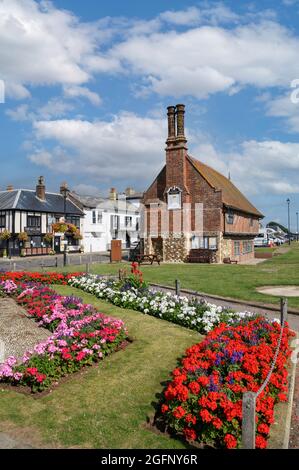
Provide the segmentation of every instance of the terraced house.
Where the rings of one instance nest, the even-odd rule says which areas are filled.
[[[259,230],[259,221],[263,216],[232,182],[231,180],[207,165],[189,155],[187,145],[184,122],[185,106],[181,104],[168,107],[168,137],[166,143],[166,163],[144,195],[143,203],[145,207],[143,219],[143,249],[146,254],[156,253],[161,255],[164,261],[222,262],[229,260],[243,261],[254,257],[254,250],[253,241]]]
[[[62,185],[59,193],[47,192],[45,185],[44,179],[41,175],[34,190],[24,189],[15,189],[11,186],[8,186],[6,191],[0,191],[0,248],[0,255],[5,253],[9,256],[19,256],[21,253],[25,255],[40,255],[49,254],[52,250],[58,253],[64,250],[63,242],[67,243],[69,251],[75,251],[80,249],[80,241],[74,237],[73,233],[53,233],[53,224],[65,219],[69,223],[77,227],[79,233],[82,229],[84,213],[82,209],[73,201],[69,197],[69,192],[66,185]],[[5,231],[10,238],[4,239],[1,236]],[[48,234],[53,234],[52,241],[46,235]]]

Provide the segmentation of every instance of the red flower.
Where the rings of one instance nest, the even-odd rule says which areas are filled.
[[[256,438],[256,442],[255,440],[256,446],[256,448],[266,448],[267,446],[267,441],[263,436],[257,435]]]
[[[209,411],[205,409],[200,411],[200,415],[202,419],[202,421],[207,422],[208,422],[212,421],[213,417],[212,416],[209,412]]]
[[[192,429],[188,428],[184,428],[183,432],[186,439],[191,441],[195,441],[197,438],[196,432]]]
[[[259,433],[267,435],[269,434],[270,430],[269,426],[266,424],[263,423],[259,425],[257,429]]]
[[[165,404],[164,403],[161,407],[161,411],[163,414],[167,412],[169,409],[169,407]]]
[[[219,430],[222,427],[223,423],[220,418],[217,417],[213,419],[212,423],[214,427]]]
[[[198,382],[192,381],[194,382],[191,382],[188,386],[191,392],[196,395],[198,394],[200,389],[200,384],[199,386]]]
[[[189,413],[186,417],[185,420],[187,423],[191,423],[191,424],[195,425],[197,420],[196,421],[196,417]]]
[[[224,440],[225,444],[228,449],[236,448],[237,444],[237,439],[231,434],[226,434],[224,438]]]
[[[186,411],[180,406],[178,406],[173,412],[173,416],[178,419],[181,419],[186,413]]]

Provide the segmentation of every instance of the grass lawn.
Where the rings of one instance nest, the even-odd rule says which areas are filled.
[[[299,243],[294,242],[288,252],[274,257],[259,264],[255,265],[179,264],[167,264],[150,266],[142,265],[142,270],[147,281],[173,286],[175,279],[179,279],[183,287],[207,293],[230,297],[245,300],[252,300],[261,302],[279,304],[278,297],[263,294],[256,292],[256,287],[270,285],[299,285]],[[120,267],[124,268],[124,263],[120,264],[98,264],[92,265],[91,270],[93,273],[104,274],[116,274]],[[299,309],[299,298],[289,298],[289,306]],[[72,266],[67,269],[69,271],[84,270],[85,267],[76,267]]]
[[[23,395],[13,391],[1,390],[0,411],[0,432],[9,432],[21,439],[32,442],[33,446],[106,448],[183,448],[187,446],[178,440],[154,433],[145,426],[146,418],[154,413],[154,404],[157,400],[156,394],[162,390],[161,383],[169,377],[169,373],[176,365],[177,358],[182,355],[187,347],[201,340],[201,336],[197,333],[173,324],[134,311],[117,308],[90,295],[69,287],[57,286],[56,290],[62,294],[68,295],[72,293],[83,298],[85,302],[94,304],[100,311],[124,320],[134,341],[126,349],[112,355],[97,366],[89,369],[82,374],[72,376],[47,396],[40,397]]]

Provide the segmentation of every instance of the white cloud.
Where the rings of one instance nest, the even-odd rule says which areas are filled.
[[[41,119],[47,120],[64,116],[74,108],[72,104],[64,101],[58,98],[51,98],[45,105],[38,107],[34,110],[30,108],[28,104],[23,104],[18,106],[14,109],[8,109],[5,113],[14,121],[28,121],[43,120]]]
[[[9,96],[22,99],[31,95],[27,86],[60,84],[65,85],[80,85],[87,82],[91,77],[87,63],[93,57],[102,37],[98,24],[82,24],[74,15],[69,12],[55,8],[51,2],[37,2],[33,0],[1,0],[0,5],[0,76],[6,83],[6,89]]]
[[[37,146],[51,141],[58,145],[59,151],[51,151],[52,159],[46,159],[46,165],[54,170],[61,169],[69,173],[78,172],[87,179],[93,178],[100,182],[108,181],[111,179],[131,181],[140,180],[141,184],[149,181],[149,175],[153,175],[163,164],[163,152],[166,133],[166,120],[156,119],[146,117],[142,118],[132,113],[123,112],[109,121],[97,121],[93,122],[76,120],[36,121],[34,125]],[[37,155],[33,152],[30,156],[30,160],[35,163],[41,163],[38,150]]]
[[[151,182],[165,162],[164,143],[167,131],[165,118],[155,117],[141,117],[131,113],[124,112],[109,121],[58,120],[34,122],[36,152],[31,152],[30,161],[45,166],[55,171],[63,171],[70,174],[80,172],[83,185],[92,185],[96,182],[106,185],[114,184],[133,185],[145,189]],[[230,172],[233,182],[249,197],[289,194],[290,193],[299,193],[298,173],[299,169],[299,144],[290,142],[246,140],[233,151],[225,152],[217,149],[204,134],[196,134],[190,129],[188,130],[190,154],[215,168],[226,176]]]
[[[108,54],[122,62],[123,67],[147,80],[150,89],[162,95],[182,96],[189,95],[202,98],[219,91],[236,92],[239,87],[251,85],[260,88],[284,86],[288,86],[291,79],[299,75],[299,65],[297,59],[297,52],[299,48],[299,38],[294,36],[285,28],[273,21],[263,21],[225,29],[217,26],[204,26],[192,28],[182,32],[174,31],[169,31],[150,34],[140,34],[129,38],[121,43],[115,45]],[[273,54],[273,47],[275,43],[275,54]]]
[[[250,196],[255,195],[278,195],[294,193],[299,193],[299,185],[297,176],[299,169],[299,143],[272,141],[258,141],[252,140],[243,142],[238,150],[234,152],[227,153],[216,151],[212,144],[198,145],[195,150],[197,157],[227,176],[229,171],[233,181],[241,191]]]
[[[241,18],[229,8],[222,3],[218,3],[213,5],[209,5],[200,8],[196,7],[189,7],[184,10],[171,10],[163,12],[159,17],[162,21],[176,25],[183,26],[190,26],[201,23],[206,23],[217,24],[229,22],[234,22]]]
[[[299,133],[299,103],[294,103],[291,98],[291,88],[290,91],[283,95],[273,98],[274,97],[269,97],[266,102],[266,113],[268,116],[277,117],[283,118],[285,123],[285,130],[288,132]]]
[[[80,86],[71,86],[67,87],[67,85],[64,89],[64,93],[66,97],[72,98],[77,97],[83,97],[89,100],[92,104],[97,106],[101,104],[102,100],[100,96],[95,92],[93,92],[86,87]]]

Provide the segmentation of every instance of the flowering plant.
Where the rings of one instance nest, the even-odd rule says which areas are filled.
[[[27,232],[20,232],[18,235],[18,239],[20,242],[24,242],[28,241],[28,237],[29,239]]]
[[[222,322],[229,324],[235,324],[235,322],[244,318],[255,318],[257,315],[249,312],[234,312],[226,308],[214,305],[200,299],[173,295],[174,294],[152,290],[137,281],[136,285],[128,278],[121,281],[105,279],[95,275],[77,275],[69,278],[69,284],[74,287],[79,288],[94,295],[99,298],[104,299],[118,306],[135,310],[172,322],[199,332],[205,334],[211,330]]]
[[[114,350],[127,338],[127,331],[122,321],[100,313],[91,305],[83,304],[81,299],[74,297],[65,297],[58,295],[47,287],[35,284],[30,285],[22,284],[17,285],[11,280],[1,281],[0,289],[9,295],[17,295],[16,299],[18,303],[26,307],[29,314],[42,326],[50,330],[53,334],[46,340],[36,345],[33,350],[26,352],[22,358],[10,357],[0,366],[0,381],[15,385],[25,385],[31,388],[32,392],[42,391],[63,376],[78,370],[85,365],[89,365],[101,359]]]
[[[182,435],[188,440],[198,441],[228,448],[240,447],[241,441],[242,407],[242,394],[248,391],[257,392],[265,380],[271,367],[280,334],[281,328],[277,321],[271,324],[263,316],[253,319],[245,319],[235,326],[221,324],[208,334],[203,342],[188,348],[178,367],[172,373],[172,379],[165,388],[160,409],[162,420],[169,428]],[[258,397],[256,405],[257,420],[256,448],[266,448],[270,425],[274,422],[274,406],[278,401],[287,401],[287,365],[290,354],[289,339],[293,334],[286,325],[283,333],[281,345],[275,367],[268,384]]]
[[[6,229],[5,229],[1,232],[0,233],[0,240],[6,241],[10,239],[11,237],[12,236],[10,231]]]
[[[79,273],[69,273],[67,274],[51,272],[47,273],[31,272],[5,272],[0,274],[0,281],[11,280],[17,283],[21,282],[25,283],[32,282],[44,284],[50,284],[67,285],[69,280],[74,276],[82,275]]]

